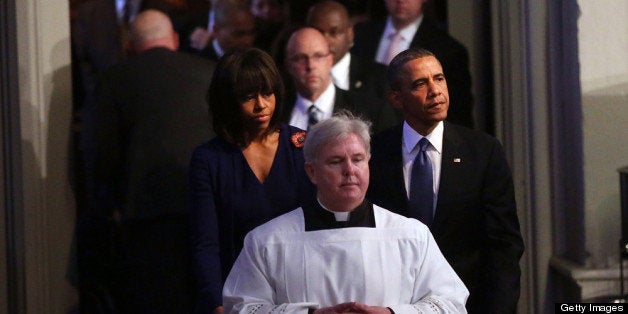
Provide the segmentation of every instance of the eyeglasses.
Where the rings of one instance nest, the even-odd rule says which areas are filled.
[[[310,60],[314,62],[319,62],[330,55],[330,52],[324,53],[320,53],[320,52],[314,54],[310,56],[303,54],[299,54],[289,57],[288,60],[289,62],[301,65],[303,65],[307,64]]]

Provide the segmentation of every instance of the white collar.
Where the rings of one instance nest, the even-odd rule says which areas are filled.
[[[334,214],[336,221],[349,221],[350,213],[352,212],[337,212],[330,210],[324,206],[320,200],[320,199],[317,198],[317,200],[320,206],[327,211],[333,214]]]
[[[219,58],[223,56],[224,55],[224,51],[220,46],[216,38],[212,41],[212,45],[218,57]]]
[[[340,88],[346,90],[350,90],[350,82],[349,77],[351,57],[349,51],[332,67],[331,71],[332,79],[334,80],[334,84]]]
[[[402,38],[408,42],[412,40],[422,22],[424,16],[422,13],[416,20],[400,30],[395,29],[392,22],[392,18],[390,16],[387,18],[386,25],[384,32],[384,38],[389,38],[398,31],[401,33]]]
[[[304,108],[306,113],[309,105],[313,103],[320,110],[324,113],[324,118],[328,118],[331,117],[333,111],[335,95],[335,85],[330,82],[330,83],[323,93],[316,99],[312,101],[304,97],[299,93],[297,93],[296,105],[306,106]]]
[[[412,152],[418,143],[423,137],[411,127],[408,123],[404,121],[403,126],[403,142],[405,146],[404,148],[407,153]],[[432,132],[425,137],[429,140],[430,144],[440,153],[442,153],[442,146],[444,130],[444,125],[443,121],[440,121]]]

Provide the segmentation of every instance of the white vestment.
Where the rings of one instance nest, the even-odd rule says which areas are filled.
[[[391,308],[396,313],[466,313],[465,303],[469,293],[465,286],[444,258],[427,227],[417,220],[406,218],[373,205],[376,228],[358,227],[320,230],[306,232],[303,212],[300,208],[278,217],[256,228],[246,236],[243,248],[226,281],[223,292],[223,304],[225,313],[307,313],[310,308],[315,309],[355,301],[371,306],[382,306]]]

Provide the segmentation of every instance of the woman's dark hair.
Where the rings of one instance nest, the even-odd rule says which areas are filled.
[[[235,50],[224,55],[219,61],[214,71],[208,94],[209,107],[213,117],[213,127],[216,134],[231,142],[241,146],[247,146],[251,140],[250,135],[244,124],[240,108],[240,104],[246,100],[248,95],[266,94],[275,94],[275,111],[270,120],[266,135],[276,131],[279,127],[279,121],[283,103],[284,89],[282,78],[272,58],[265,52],[256,48],[248,48],[241,50]]]

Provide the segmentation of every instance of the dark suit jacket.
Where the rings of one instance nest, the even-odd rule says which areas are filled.
[[[115,198],[115,206],[123,210],[124,218],[133,219],[153,218],[165,214],[184,212],[188,209],[187,181],[188,165],[193,149],[213,136],[209,118],[206,97],[213,70],[213,64],[201,58],[180,52],[176,52],[163,48],[154,48],[109,69],[102,77],[95,119],[98,144],[97,165],[97,178],[101,183],[113,186],[118,193]]]
[[[219,61],[220,56],[219,58],[218,54],[214,48],[213,44],[213,40],[211,40],[204,49],[200,50],[198,54],[203,57],[215,62]]]
[[[72,25],[72,35],[73,61],[78,76],[73,79],[80,81],[79,85],[83,90],[83,96],[87,99],[77,99],[81,104],[92,105],[98,75],[114,64],[123,59],[125,55],[122,47],[120,29],[118,23],[114,0],[92,0],[82,3],[77,10],[77,17]]]
[[[420,47],[433,52],[442,65],[449,89],[450,105],[447,120],[451,122],[473,128],[474,123],[473,116],[473,100],[471,90],[471,76],[469,70],[469,59],[467,50],[464,46],[439,27],[425,15],[409,47]],[[379,40],[384,32],[386,20],[360,24],[355,26],[355,41],[351,53],[374,61],[379,44]]]
[[[352,91],[345,91],[335,86],[336,95],[335,95],[333,112],[335,113],[345,109],[372,122],[374,132],[378,132],[398,123],[399,118],[390,106],[369,98],[363,96]],[[294,108],[296,100],[296,93],[290,92],[288,99],[284,105],[281,115],[281,121],[288,124],[290,122],[291,114]]]
[[[349,74],[350,90],[360,93],[367,97],[373,97],[385,104],[386,98],[386,66],[375,62],[371,59],[366,58],[352,54],[349,69]]]
[[[515,313],[519,296],[520,276],[519,260],[524,249],[517,216],[512,177],[500,143],[495,139],[483,133],[445,122],[440,183],[434,221],[431,230],[441,251],[470,291],[470,297],[467,303],[468,313]],[[367,196],[373,203],[406,216],[408,203],[402,168],[402,126],[397,126],[374,136],[372,143],[372,157],[370,163],[370,184]]]
[[[193,149],[213,136],[206,97],[213,70],[213,64],[199,57],[162,48],[153,48],[108,69],[103,75],[97,90],[97,104],[94,111],[89,111],[86,136],[97,144],[95,158],[94,193],[89,208],[82,212],[77,221],[78,256],[81,281],[110,289],[117,307],[124,313],[173,313],[190,312],[192,303],[192,279],[189,269],[188,214],[190,205],[188,191],[188,169]]]

